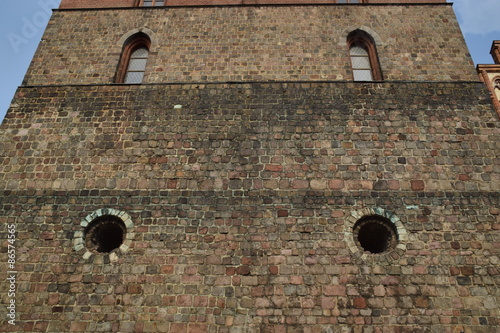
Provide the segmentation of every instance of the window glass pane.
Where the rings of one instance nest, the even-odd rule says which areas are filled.
[[[129,72],[126,74],[125,83],[142,83],[144,75],[144,72]]]
[[[370,62],[368,57],[351,57],[351,60],[353,69],[371,69]]]
[[[144,71],[146,67],[146,65],[147,59],[131,59],[129,63],[128,71]]]
[[[366,49],[362,47],[357,45],[353,45],[350,49],[350,54],[353,55],[358,55],[367,56],[368,54],[367,50]]]
[[[136,50],[131,54],[131,58],[147,58],[148,56],[148,49],[146,48],[140,48]]]
[[[359,3],[359,0],[350,0],[350,3]]]
[[[371,70],[353,70],[354,78],[355,81],[373,81]]]
[[[152,6],[152,4],[153,0],[144,0],[143,2],[143,6]]]
[[[162,0],[157,0],[155,4],[155,6],[164,6],[164,1]]]
[[[126,75],[124,83],[142,83],[147,62],[147,58],[149,53],[148,49],[144,47],[141,47],[132,52],[130,57]]]

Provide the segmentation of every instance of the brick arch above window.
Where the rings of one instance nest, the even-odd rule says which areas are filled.
[[[140,31],[128,37],[124,43],[115,79],[115,83],[142,83],[146,69],[147,60],[151,49],[151,38],[144,32]]]
[[[95,211],[86,216],[80,223],[80,228],[74,232],[73,240],[74,250],[82,255],[83,259],[87,261],[93,257],[100,257],[92,262],[96,263],[114,263],[118,261],[120,255],[127,253],[130,247],[135,234],[134,232],[135,227],[131,217],[128,213],[112,208],[103,208]],[[124,238],[118,248],[114,249],[108,253],[103,253],[86,247],[86,235],[86,231],[88,227],[101,219],[105,219],[118,220],[121,225],[122,223],[125,233]]]
[[[122,35],[122,37],[118,40],[116,45],[120,47],[123,47],[129,39],[135,35],[140,34],[140,33],[144,34],[150,39],[151,43],[151,51],[154,52],[155,46],[156,44],[157,46],[157,41],[155,32],[145,27],[143,27],[139,28],[133,29],[129,31]]]
[[[353,75],[354,81],[379,81],[383,80],[382,73],[380,67],[375,41],[373,37],[365,31],[357,29],[347,35],[347,42]]]

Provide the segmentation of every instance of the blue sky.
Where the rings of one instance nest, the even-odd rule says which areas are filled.
[[[0,120],[3,119],[18,86],[20,85],[40,40],[50,15],[50,8],[57,8],[61,0],[20,0],[14,1],[0,0],[0,44],[2,48],[0,52]],[[452,2],[473,59],[476,64],[491,64],[492,60],[489,52],[493,40],[500,40],[500,0],[457,0]]]

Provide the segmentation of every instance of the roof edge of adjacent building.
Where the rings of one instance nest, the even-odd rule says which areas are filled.
[[[239,6],[272,5],[400,5],[445,4],[452,5],[444,0],[359,0],[355,3],[348,2],[342,3],[337,0],[166,0],[162,6],[143,6],[143,0],[101,0],[97,8],[94,0],[62,0],[58,9],[103,9],[107,8],[111,9],[132,8],[144,8],[175,7],[191,7],[214,6]]]

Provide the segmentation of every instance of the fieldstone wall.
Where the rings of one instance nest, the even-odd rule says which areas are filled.
[[[482,83],[352,83],[265,83],[241,84],[73,86],[20,88],[3,125],[0,147],[4,158],[1,167],[1,188],[12,190],[39,189],[149,189],[153,188],[207,190],[298,189],[352,191],[367,190],[420,191],[496,191],[500,186],[496,172],[498,145],[498,122],[486,89]]]
[[[365,30],[375,41],[383,79],[392,81],[478,81],[477,75],[450,4],[418,5],[365,5],[253,6],[145,8],[85,10],[60,10],[55,12],[23,83],[29,85],[72,84],[113,84],[125,39],[134,31],[150,31],[152,43],[144,83],[287,81],[353,81],[347,43],[348,34],[357,29]]]
[[[314,83],[178,84],[20,87],[0,131],[0,164],[2,264],[6,263],[8,225],[16,225],[17,326],[10,326],[3,316],[1,330],[19,332],[460,332],[497,332],[499,324],[500,284],[499,134],[498,119],[483,83]],[[351,233],[357,217],[382,215],[395,224],[399,233],[398,248],[379,254],[364,252]],[[88,216],[123,216],[128,229],[125,244],[111,253],[91,253],[82,246]],[[7,283],[1,283],[2,308],[8,304]],[[2,270],[0,277],[5,282],[7,269]]]

